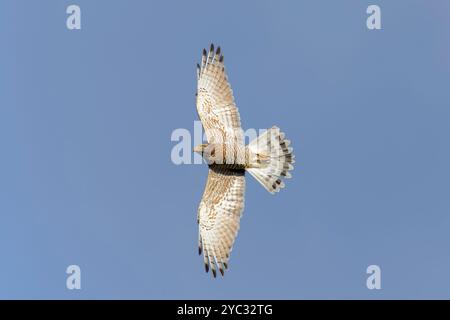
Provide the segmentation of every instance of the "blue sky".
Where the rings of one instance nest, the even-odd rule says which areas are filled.
[[[450,200],[449,193],[450,169],[450,59],[448,1],[181,1],[5,1],[0,4],[0,213],[0,298],[115,298],[135,299],[222,298],[226,299],[391,298],[450,298]],[[205,272],[197,250],[196,210],[206,181],[206,165],[174,165],[170,159],[172,131],[177,128],[192,129],[197,116],[195,108],[196,68],[202,49],[212,41],[222,47],[230,79],[244,128],[263,128],[279,125],[294,145],[297,160],[293,178],[282,192],[273,197],[249,176],[247,180],[246,207],[226,278],[215,280]],[[82,31],[66,30],[66,6],[76,3],[82,9]],[[82,290],[66,290],[66,266],[77,263],[82,269]],[[382,290],[366,289],[366,267],[374,263],[382,267]],[[367,5],[378,4],[382,12],[382,30],[370,31],[366,28]]]

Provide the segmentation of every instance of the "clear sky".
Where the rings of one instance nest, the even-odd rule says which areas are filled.
[[[33,1],[5,0],[0,5],[0,298],[209,298],[363,298],[450,298],[450,41],[450,2],[442,0],[364,1],[118,1]],[[282,192],[272,197],[252,177],[247,178],[246,207],[226,278],[214,279],[204,272],[202,259],[197,255],[197,233],[196,214],[207,176],[206,165],[174,165],[170,160],[172,130],[179,128],[194,129],[195,111],[196,68],[202,49],[212,41],[221,45],[244,128],[265,128],[278,124],[292,141],[297,160],[293,178]],[[66,28],[66,6],[78,3],[82,12],[82,30],[70,31]],[[370,3],[381,6],[382,30],[369,31],[366,27],[366,8]],[[66,266],[78,264],[82,271],[82,290],[66,290]],[[381,290],[366,289],[366,267],[373,264],[382,267]]]

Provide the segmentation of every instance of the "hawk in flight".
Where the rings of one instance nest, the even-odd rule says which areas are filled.
[[[196,102],[198,114],[204,128],[206,137],[208,143],[196,146],[193,151],[200,154],[208,164],[209,170],[205,189],[198,210],[197,220],[199,227],[199,254],[203,254],[206,273],[211,269],[213,276],[216,277],[218,269],[222,276],[228,267],[229,256],[239,228],[240,220],[244,208],[245,186],[245,172],[249,173],[269,192],[274,194],[284,187],[283,179],[291,177],[289,171],[293,169],[294,158],[293,151],[283,133],[275,126],[269,129],[245,146],[243,132],[241,128],[240,117],[227,76],[224,65],[224,59],[219,46],[216,51],[212,43],[209,50],[203,49],[201,64],[197,64],[197,95]]]

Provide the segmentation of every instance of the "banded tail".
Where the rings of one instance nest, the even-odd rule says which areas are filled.
[[[278,127],[274,126],[249,143],[248,148],[252,154],[256,154],[256,158],[258,159],[258,164],[253,167],[252,166],[246,169],[266,190],[272,194],[281,190],[285,185],[283,181],[284,178],[291,178],[290,170],[293,170],[294,158],[295,158],[292,147],[289,147],[290,141],[286,139],[284,134]]]

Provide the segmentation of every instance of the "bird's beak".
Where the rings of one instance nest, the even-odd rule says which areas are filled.
[[[200,153],[201,153],[202,149],[201,151],[201,146],[196,146],[193,148],[193,152]]]

